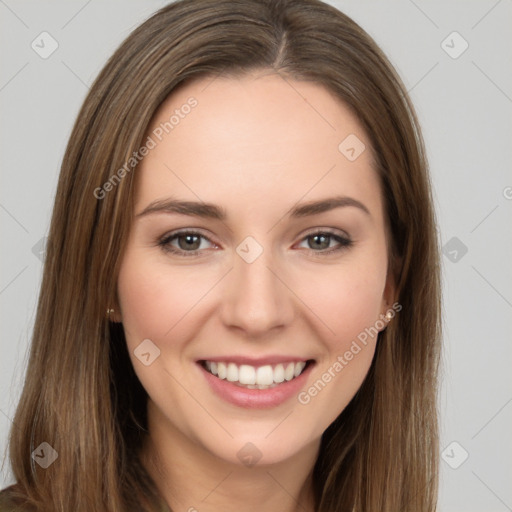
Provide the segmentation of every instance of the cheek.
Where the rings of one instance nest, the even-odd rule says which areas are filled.
[[[385,281],[378,265],[373,268],[365,267],[365,272],[349,271],[340,271],[332,278],[317,279],[317,295],[312,294],[305,299],[314,311],[318,311],[323,324],[327,325],[330,329],[322,328],[323,354],[314,373],[308,383],[297,397],[302,412],[307,420],[312,438],[324,431],[348,405],[364,381],[372,362],[378,337],[382,297]]]
[[[138,250],[128,250],[123,261],[118,280],[118,297],[123,318],[122,322],[128,332],[126,337],[131,339],[148,338],[163,341],[164,338],[173,337],[171,332],[186,323],[188,314],[215,283],[218,278],[213,270],[201,275],[201,279],[191,279],[191,272],[178,268],[174,272],[170,267]]]
[[[322,323],[326,328],[322,329],[324,342],[328,346],[329,352],[336,351],[344,351],[358,335],[376,324],[381,312],[386,276],[386,261],[374,259],[370,261],[349,262],[345,265],[336,265],[318,270],[309,274],[303,274],[297,282],[301,282],[301,289],[297,292],[301,298],[318,317],[317,323]]]

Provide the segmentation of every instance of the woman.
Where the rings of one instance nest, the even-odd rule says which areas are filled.
[[[418,123],[404,87],[384,55],[362,29],[339,11],[317,0],[280,1],[182,0],[163,8],[133,32],[111,58],[94,83],[78,117],[65,154],[56,197],[26,381],[10,434],[10,459],[16,483],[1,494],[7,509],[83,511],[183,510],[378,511],[434,511],[436,506],[438,445],[436,399],[440,330],[440,296],[438,247],[426,159]]]

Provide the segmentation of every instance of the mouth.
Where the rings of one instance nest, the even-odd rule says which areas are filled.
[[[291,361],[256,366],[248,364],[238,364],[234,362],[203,360],[198,361],[199,365],[207,372],[221,380],[225,380],[239,387],[253,390],[257,389],[260,390],[271,389],[279,386],[284,383],[292,381],[299,377],[303,373],[315,362],[310,358],[309,360]]]

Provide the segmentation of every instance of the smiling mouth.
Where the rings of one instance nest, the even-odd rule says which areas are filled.
[[[313,360],[275,364],[256,367],[251,365],[245,364],[238,365],[232,362],[218,362],[203,360],[198,362],[207,372],[222,380],[227,380],[235,385],[249,389],[270,389],[278,386],[284,382],[288,382],[293,380],[302,374],[306,368],[314,362]]]

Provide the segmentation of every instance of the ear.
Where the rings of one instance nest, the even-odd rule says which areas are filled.
[[[383,292],[382,303],[382,309],[381,313],[385,315],[388,310],[391,306],[396,300],[396,283],[394,275],[390,270],[388,270],[385,287]]]
[[[111,321],[115,322],[116,323],[122,323],[122,316],[118,308],[114,308],[113,307],[114,311],[113,315],[109,315],[111,316]]]
[[[117,292],[115,298],[107,308],[106,314],[109,321],[115,323],[122,323],[122,316],[118,298],[117,297]],[[109,311],[110,309],[110,314],[108,313]]]
[[[396,281],[394,273],[389,268],[388,271],[385,286],[382,297],[380,318],[384,324],[383,328],[378,330],[384,330],[392,319],[393,319],[396,313],[393,305],[397,301],[396,285]]]

